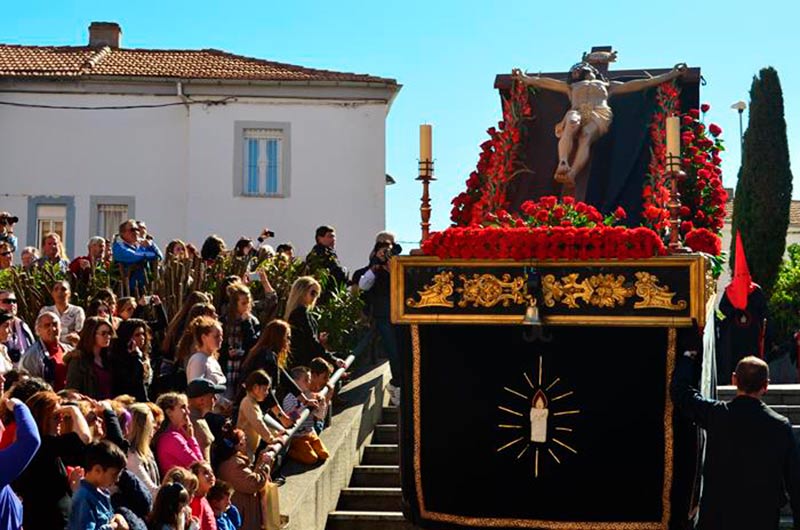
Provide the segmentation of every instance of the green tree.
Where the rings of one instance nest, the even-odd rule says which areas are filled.
[[[758,77],[754,77],[750,92],[750,107],[748,127],[744,137],[742,160],[734,201],[733,234],[740,230],[754,282],[761,285],[767,295],[771,294],[784,254],[792,190],[792,176],[790,166],[782,90],[777,71],[770,66],[761,70]],[[731,244],[731,269],[734,265],[736,237]]]
[[[776,343],[785,343],[800,327],[800,245],[793,244],[788,247],[789,259],[782,264],[769,301],[769,312],[774,336]]]

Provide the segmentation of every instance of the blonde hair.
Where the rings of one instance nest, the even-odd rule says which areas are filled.
[[[187,395],[175,392],[168,392],[159,396],[156,403],[163,413],[163,420],[156,433],[153,438],[153,445],[156,444],[158,437],[168,429],[170,425],[170,420],[168,416],[167,411],[183,405],[188,405]]]
[[[55,240],[58,246],[59,252],[59,258],[67,260],[69,259],[66,254],[65,246],[60,235],[55,232],[49,232],[43,237],[42,241],[43,245],[47,240],[51,238]],[[44,255],[44,247],[40,251],[41,255]]]
[[[189,494],[190,498],[193,498],[195,493],[199,486],[199,481],[197,477],[193,472],[186,468],[178,466],[176,466],[169,469],[162,480],[162,486],[173,482],[177,482],[185,487]]]
[[[321,290],[319,282],[311,276],[303,276],[296,279],[291,288],[285,310],[284,319],[288,321],[291,314],[298,306],[305,305],[305,296],[311,289],[316,288],[318,294]],[[307,307],[311,310],[314,306],[314,301]]]
[[[137,403],[130,406],[129,411],[131,415],[131,421],[128,436],[128,440],[133,451],[140,455],[148,458],[152,458],[152,452],[150,447],[150,443],[154,434],[154,421],[152,411],[146,404],[141,403]]]

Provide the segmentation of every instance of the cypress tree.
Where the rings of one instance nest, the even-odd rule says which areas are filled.
[[[761,69],[758,77],[754,77],[750,92],[750,107],[748,127],[744,136],[741,165],[734,199],[733,236],[730,253],[732,270],[737,230],[741,232],[753,281],[761,285],[768,297],[772,291],[784,254],[792,191],[792,177],[790,165],[782,91],[777,71],[771,67]]]

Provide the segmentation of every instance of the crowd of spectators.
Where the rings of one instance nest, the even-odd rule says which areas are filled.
[[[18,314],[17,293],[11,288],[0,289],[0,425],[0,529],[119,529],[184,530],[277,529],[287,522],[280,517],[277,488],[284,480],[279,469],[288,458],[308,466],[322,463],[330,456],[319,434],[330,423],[333,388],[329,380],[336,369],[348,367],[341,353],[331,352],[328,330],[320,330],[312,310],[326,291],[313,276],[301,276],[292,283],[283,313],[262,323],[254,314],[253,281],[259,281],[267,294],[273,293],[266,272],[249,268],[241,275],[224,279],[217,293],[190,291],[172,316],[157,295],[143,296],[153,271],[170,259],[197,258],[209,263],[227,254],[255,261],[276,253],[265,241],[274,235],[266,228],[257,239],[241,238],[230,251],[220,237],[210,236],[198,249],[182,240],[169,241],[163,254],[142,221],[123,221],[114,242],[92,236],[85,255],[69,261],[58,233],[46,234],[41,251],[28,247],[21,253],[22,263],[13,264],[18,242],[12,231],[17,217],[0,211],[0,270],[15,267],[25,269],[47,267],[61,274],[48,288],[53,304],[42,304],[35,321],[27,322]],[[336,256],[334,227],[322,226],[315,233],[315,245],[305,261],[325,269],[331,281],[359,287],[390,360],[394,376],[398,371],[396,338],[388,317],[388,259],[400,251],[390,233],[379,234],[368,265],[350,278]],[[135,297],[119,297],[109,288],[97,289],[83,305],[71,304],[75,282],[85,281],[110,262],[124,270],[125,288]],[[276,249],[286,260],[296,260],[292,243],[282,243]],[[370,333],[355,350],[363,350]],[[399,387],[391,397],[399,400]]]

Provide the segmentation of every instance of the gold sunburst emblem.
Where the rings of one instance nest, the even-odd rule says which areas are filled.
[[[539,478],[541,468],[546,465],[545,460],[559,466],[565,458],[578,453],[573,441],[575,430],[575,416],[581,413],[575,404],[575,392],[567,389],[565,383],[557,376],[549,382],[544,376],[544,363],[541,355],[538,359],[538,370],[535,377],[524,372],[516,384],[516,389],[510,386],[503,386],[505,399],[497,407],[500,420],[497,426],[499,430],[502,444],[496,449],[497,453],[508,453],[520,461],[527,455],[532,461],[534,478]],[[508,433],[512,433],[513,439],[509,440]],[[524,384],[521,391],[517,389]]]

